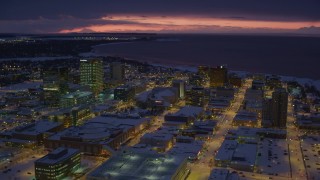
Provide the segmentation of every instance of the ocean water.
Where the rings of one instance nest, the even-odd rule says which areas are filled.
[[[151,41],[146,41],[127,43],[121,43],[102,45],[94,47],[95,54],[104,56],[109,55],[121,56],[132,59],[141,61],[164,64],[187,65],[206,65],[210,66],[227,65],[230,70],[247,71],[258,73],[267,73],[300,77],[305,77],[315,79],[320,79],[320,37],[286,36],[272,36],[252,35],[248,36],[242,35],[162,35],[159,40]]]

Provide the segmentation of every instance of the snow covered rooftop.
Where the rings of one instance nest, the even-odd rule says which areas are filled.
[[[178,142],[166,153],[172,155],[176,155],[183,156],[187,158],[194,158],[198,156],[204,145],[204,142],[202,141],[194,141],[190,143],[184,143]]]
[[[197,117],[200,113],[204,111],[205,110],[201,107],[191,106],[185,106],[182,108],[177,112],[171,115],[174,116],[180,116],[189,117],[187,116]]]
[[[62,124],[58,122],[54,122],[43,120],[33,123],[18,127],[19,128],[15,128],[13,132],[16,133],[20,134],[35,135],[47,132],[48,131],[61,125]]]
[[[64,160],[69,158],[74,155],[78,153],[80,153],[80,151],[79,149],[75,149],[71,148],[60,147],[51,152],[47,155],[35,161],[35,164],[44,164],[53,165],[58,163]]]
[[[224,140],[224,141],[219,149],[219,150],[216,156],[215,155],[215,160],[222,161],[231,161],[234,151],[237,147],[238,144],[237,141],[233,140]]]
[[[145,153],[135,153],[126,151],[112,157],[88,175],[87,179],[92,179],[101,178],[123,180],[131,179],[162,180],[171,179],[179,169],[181,165],[185,160],[185,157],[176,156],[160,155]]]
[[[40,86],[44,83],[40,82],[33,82],[28,81],[21,83],[3,87],[0,88],[0,92],[11,92],[28,91],[30,89],[36,88],[40,88]]]
[[[125,119],[114,117],[105,117],[100,116],[93,118],[83,125],[79,127],[73,127],[69,128],[50,137],[49,139],[53,139],[58,140],[63,137],[68,137],[79,138],[83,140],[83,141],[98,142],[107,142],[111,139],[114,134],[120,133],[128,130],[128,129],[143,123],[149,120],[150,119]]]

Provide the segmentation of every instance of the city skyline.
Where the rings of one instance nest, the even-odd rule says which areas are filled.
[[[0,179],[39,180],[60,179],[98,180],[102,179],[133,180],[137,179],[152,180],[271,180],[317,180],[320,172],[320,50],[320,0],[302,0],[200,0],[67,0],[9,0],[1,3],[0,24]]]

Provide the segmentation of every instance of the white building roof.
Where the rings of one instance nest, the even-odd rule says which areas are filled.
[[[134,179],[159,180],[166,180],[171,178],[179,168],[181,164],[185,161],[185,157],[175,156],[168,156],[158,155],[146,153],[135,153],[126,151],[112,157],[88,175],[87,179],[101,178],[105,178],[121,180]]]
[[[67,148],[61,147],[56,149],[47,155],[35,161],[35,163],[53,165],[58,163],[64,160],[69,158],[74,155],[81,152],[79,151],[81,150],[71,148]]]

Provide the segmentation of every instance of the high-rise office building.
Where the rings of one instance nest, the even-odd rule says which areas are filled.
[[[186,103],[187,105],[198,106],[202,107],[203,106],[207,103],[208,99],[208,97],[204,88],[202,87],[193,87],[192,89],[188,89],[186,92]]]
[[[209,76],[209,72],[210,68],[207,66],[198,66],[198,74],[202,76],[208,77]]]
[[[270,89],[281,88],[282,86],[281,78],[277,76],[273,75],[272,76],[268,76],[266,79],[266,84]]]
[[[185,96],[185,81],[181,80],[175,80],[172,82],[172,86],[178,90],[178,97],[180,98],[184,98]]]
[[[103,64],[102,60],[98,59],[92,59],[88,60],[80,60],[80,84],[82,85],[86,85],[90,87],[92,91],[96,94],[100,93],[103,89],[103,78],[104,74],[103,69]]]
[[[272,115],[271,115],[273,122],[273,126],[275,127],[284,128],[286,127],[287,117],[288,98],[288,94],[286,90],[283,88],[279,88],[274,91],[272,95]]]
[[[287,117],[288,96],[288,94],[286,90],[282,88],[280,88],[275,90],[272,94],[272,98],[267,98],[265,99],[263,104],[262,119],[262,126],[265,127],[271,127],[284,128],[286,127]]]
[[[126,85],[121,86],[117,87],[114,91],[114,100],[121,100],[125,102],[129,101],[133,99],[135,94],[134,93],[134,88],[130,86]]]
[[[265,100],[264,98],[262,109],[262,117],[261,126],[266,128],[268,127],[272,127],[273,123],[272,118],[272,98],[266,98]]]
[[[112,80],[121,81],[123,80],[125,76],[125,72],[124,65],[120,62],[114,62],[110,64],[110,75]]]
[[[210,68],[209,72],[210,84],[211,87],[220,87],[224,86],[227,82],[227,68],[224,66],[219,66],[215,68]]]
[[[64,94],[67,93],[68,89],[68,68],[66,67],[51,67],[53,68],[45,69],[43,72],[43,95],[45,104],[55,107],[58,106],[59,97]]]
[[[243,80],[243,79],[235,74],[230,74],[229,76],[228,74],[228,79],[229,85],[230,85],[234,87],[238,87],[238,88],[242,86]]]
[[[198,74],[192,74],[190,78],[189,76],[189,84],[195,86],[203,86],[205,85],[205,81],[204,77]]]

